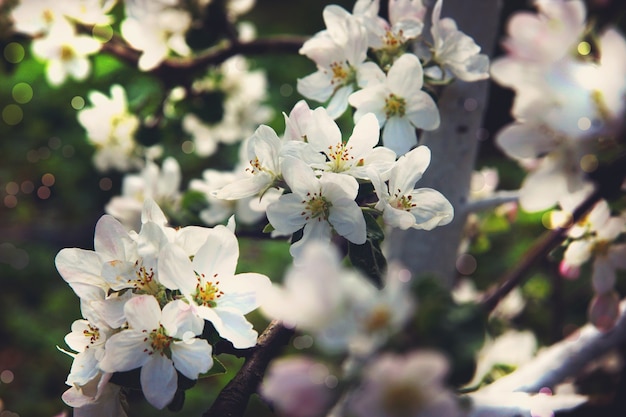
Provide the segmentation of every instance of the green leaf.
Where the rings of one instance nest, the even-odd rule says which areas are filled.
[[[200,375],[199,374],[199,379],[207,378],[211,377],[226,374],[227,370],[223,363],[214,355],[213,358],[213,365],[211,369],[207,372]]]
[[[265,233],[270,233],[275,230],[273,226],[269,223],[263,228],[262,232]]]
[[[387,262],[382,252],[380,245],[384,237],[384,232],[373,216],[368,213],[364,213],[367,229],[367,239],[365,244],[359,245],[349,242],[348,255],[352,265],[366,275],[378,288],[382,287],[383,277],[387,267]]]

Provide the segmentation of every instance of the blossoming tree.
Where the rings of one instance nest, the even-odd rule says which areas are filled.
[[[187,389],[227,372],[230,381],[205,404],[205,416],[242,416],[254,392],[279,416],[546,416],[587,403],[587,393],[556,389],[586,363],[626,340],[626,330],[618,286],[620,271],[626,269],[625,218],[623,202],[626,89],[626,39],[615,24],[591,19],[582,0],[539,0],[507,20],[501,55],[492,60],[500,9],[497,1],[356,0],[349,8],[329,3],[322,11],[323,27],[308,37],[256,37],[254,28],[238,19],[255,5],[253,1],[224,0],[101,1],[76,0],[54,4],[26,0],[7,6],[13,32],[29,41],[33,55],[44,63],[47,82],[56,89],[91,77],[107,87],[91,92],[75,116],[93,150],[93,164],[98,172],[124,172],[120,195],[112,198],[95,226],[93,249],[64,248],[55,257],[57,271],[79,299],[81,317],[73,322],[60,350],[73,358],[62,399],[77,416],[132,416],[126,398],[139,391],[155,409],[181,410]],[[551,255],[563,280],[589,278],[589,323],[575,340],[559,341],[535,356],[536,342],[531,332],[494,331],[491,323],[510,328],[525,305],[518,289],[532,266]],[[488,221],[509,227],[517,213],[541,213],[550,231],[482,292],[458,277],[471,275],[480,236]],[[475,169],[490,79],[513,92],[512,119],[494,138],[501,152],[518,163],[525,173],[519,191],[496,191],[498,172]],[[250,68],[249,55],[300,54],[310,60],[314,72],[292,76],[301,99],[290,109],[271,109],[266,103],[271,84],[262,70]],[[282,241],[285,276],[271,276],[239,266],[241,235],[253,236],[256,242]],[[156,81],[150,92],[130,102],[127,81],[101,77],[92,66],[93,55],[110,56],[134,74],[148,74]],[[201,172],[187,173],[175,150],[206,160]],[[158,131],[189,138],[173,147],[160,144]],[[270,127],[273,115],[283,113],[281,128]],[[233,370],[224,356],[244,358]],[[195,389],[215,390],[215,386],[199,384]]]

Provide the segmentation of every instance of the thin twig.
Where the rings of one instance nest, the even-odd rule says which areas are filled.
[[[282,347],[287,344],[295,330],[284,327],[279,321],[273,320],[258,338],[257,344],[249,357],[236,375],[220,393],[209,410],[204,413],[202,417],[240,417],[244,414],[250,396],[256,392],[270,361],[278,355]]]
[[[494,193],[490,196],[482,199],[471,200],[465,205],[463,209],[468,213],[480,211],[492,208],[506,203],[518,201],[519,197],[519,190],[502,190]]]

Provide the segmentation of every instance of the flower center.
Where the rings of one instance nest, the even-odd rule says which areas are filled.
[[[418,388],[406,381],[399,381],[388,386],[384,389],[382,396],[382,407],[386,414],[393,417],[409,417],[414,415],[422,408],[424,400],[423,395]]]
[[[391,315],[387,307],[381,306],[377,306],[365,320],[365,328],[368,332],[372,333],[385,328],[390,324]]]
[[[396,96],[395,94],[391,93],[385,100],[384,110],[387,118],[398,115],[400,117],[404,117],[406,110],[406,102],[404,98]]]
[[[212,308],[217,306],[217,301],[224,293],[218,289],[219,281],[211,282],[213,281],[208,281],[203,283],[202,280],[206,276],[202,273],[198,278],[198,283],[196,287],[196,291],[194,295],[193,294],[193,299],[198,305],[211,307]],[[212,277],[217,279],[217,273]]]
[[[169,348],[173,340],[174,337],[168,336],[163,326],[160,324],[158,329],[153,329],[145,340],[146,341],[150,340],[150,348],[153,350],[145,349],[144,351],[151,355],[156,352],[162,355],[164,355]]]
[[[67,45],[62,45],[61,48],[60,52],[60,56],[62,61],[68,61],[74,58],[75,54],[74,50],[71,46]]]
[[[138,292],[150,294],[154,295],[158,294],[160,290],[159,285],[155,279],[153,268],[146,268],[140,260],[135,260],[135,280],[128,280],[128,284],[130,284],[134,290]]]
[[[356,81],[356,74],[354,70],[345,62],[334,62],[329,65],[332,72],[331,86],[332,85],[336,87],[334,88],[338,88]]]
[[[349,153],[352,148],[350,145],[347,149],[345,143],[338,143],[337,145],[328,147],[328,152],[326,153],[330,160],[330,164],[334,172],[340,172],[345,171],[344,164],[355,158],[349,154]]]
[[[611,242],[610,242],[606,240],[600,240],[596,242],[595,242],[592,249],[592,253],[597,256],[607,257],[610,247]]]
[[[305,220],[316,219],[319,221],[328,220],[329,215],[329,211],[333,204],[320,194],[316,193],[307,193],[308,201],[303,199],[302,203],[305,204],[305,209],[300,215],[305,216]]]
[[[412,208],[416,207],[417,204],[412,202],[412,195],[400,195],[401,191],[399,188],[394,195],[394,199],[389,203],[394,207],[398,209],[407,211],[411,211]]]
[[[83,330],[83,333],[85,337],[89,339],[89,344],[92,345],[99,340],[100,336],[99,328],[90,324],[89,324],[87,329]],[[86,348],[89,348],[89,345],[87,345]]]

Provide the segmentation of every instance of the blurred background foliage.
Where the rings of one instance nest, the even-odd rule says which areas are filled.
[[[92,75],[84,82],[67,81],[59,88],[51,88],[44,79],[44,65],[31,56],[28,40],[7,30],[6,8],[10,2],[0,2],[0,211],[0,413],[4,417],[9,410],[21,416],[50,416],[72,412],[60,399],[72,359],[57,350],[56,346],[65,347],[63,340],[74,320],[80,317],[78,299],[57,273],[54,264],[55,254],[64,247],[93,248],[94,227],[109,200],[120,193],[122,174],[115,172],[99,173],[92,165],[93,148],[86,140],[84,130],[76,120],[77,110],[87,105],[88,91],[97,90],[108,94],[110,85],[117,83],[126,88],[131,108],[149,112],[156,108],[162,99],[162,83],[153,76],[142,73],[109,55],[101,54],[92,58]],[[537,267],[521,289],[527,300],[525,308],[512,322],[516,328],[534,330],[542,344],[551,343],[585,322],[585,312],[591,293],[588,280],[564,281],[557,278],[557,263],[547,260]],[[476,266],[465,275],[473,278],[478,289],[485,289],[522,256],[531,242],[545,230],[541,213],[531,215],[520,211],[512,223],[480,214],[483,230],[479,239],[469,247]],[[276,34],[312,35],[323,28],[322,10],[327,2],[259,0],[253,10],[241,19],[253,22],[260,37]],[[269,84],[269,105],[276,111],[270,125],[279,133],[285,128],[281,112],[287,112],[301,98],[295,90],[296,79],[314,71],[313,63],[298,55],[250,56],[251,67],[265,69]],[[460,316],[452,319],[452,327],[474,323],[469,331],[477,338],[469,340],[450,339],[441,323],[447,311],[437,311],[436,303],[450,297],[437,292],[436,287],[422,289],[420,322],[414,330],[425,334],[434,329],[440,329],[427,343],[448,345],[452,357],[474,352],[482,342],[482,328],[471,310],[458,310]],[[181,144],[188,139],[177,124],[146,130],[139,137],[145,144],[162,143],[165,149],[164,156],[176,156],[183,170],[183,188],[207,168],[228,169],[236,158],[236,149],[223,146],[213,157],[203,158],[182,151]],[[521,182],[524,173],[516,164],[508,160],[493,146],[492,139],[497,129],[509,121],[510,92],[492,85],[491,101],[484,126],[487,132],[476,167],[496,167],[500,175],[499,189],[516,189]],[[242,237],[239,270],[265,273],[276,281],[280,279],[290,259],[285,241],[259,243],[255,238]],[[242,363],[242,359],[221,355],[228,372],[223,375],[202,380],[190,391],[180,416],[200,416]],[[167,411],[158,412],[138,398],[131,396],[131,415],[172,415]],[[271,415],[270,409],[254,397],[247,413],[252,416]],[[502,19],[515,10],[529,6],[525,1],[508,1]],[[471,377],[472,361],[457,377],[461,381]],[[266,323],[261,317],[252,315],[255,326],[260,331]],[[351,10],[353,1],[334,2]],[[492,323],[490,330],[494,335],[503,330]],[[299,350],[313,350],[304,342]],[[439,293],[440,298],[427,296]]]

